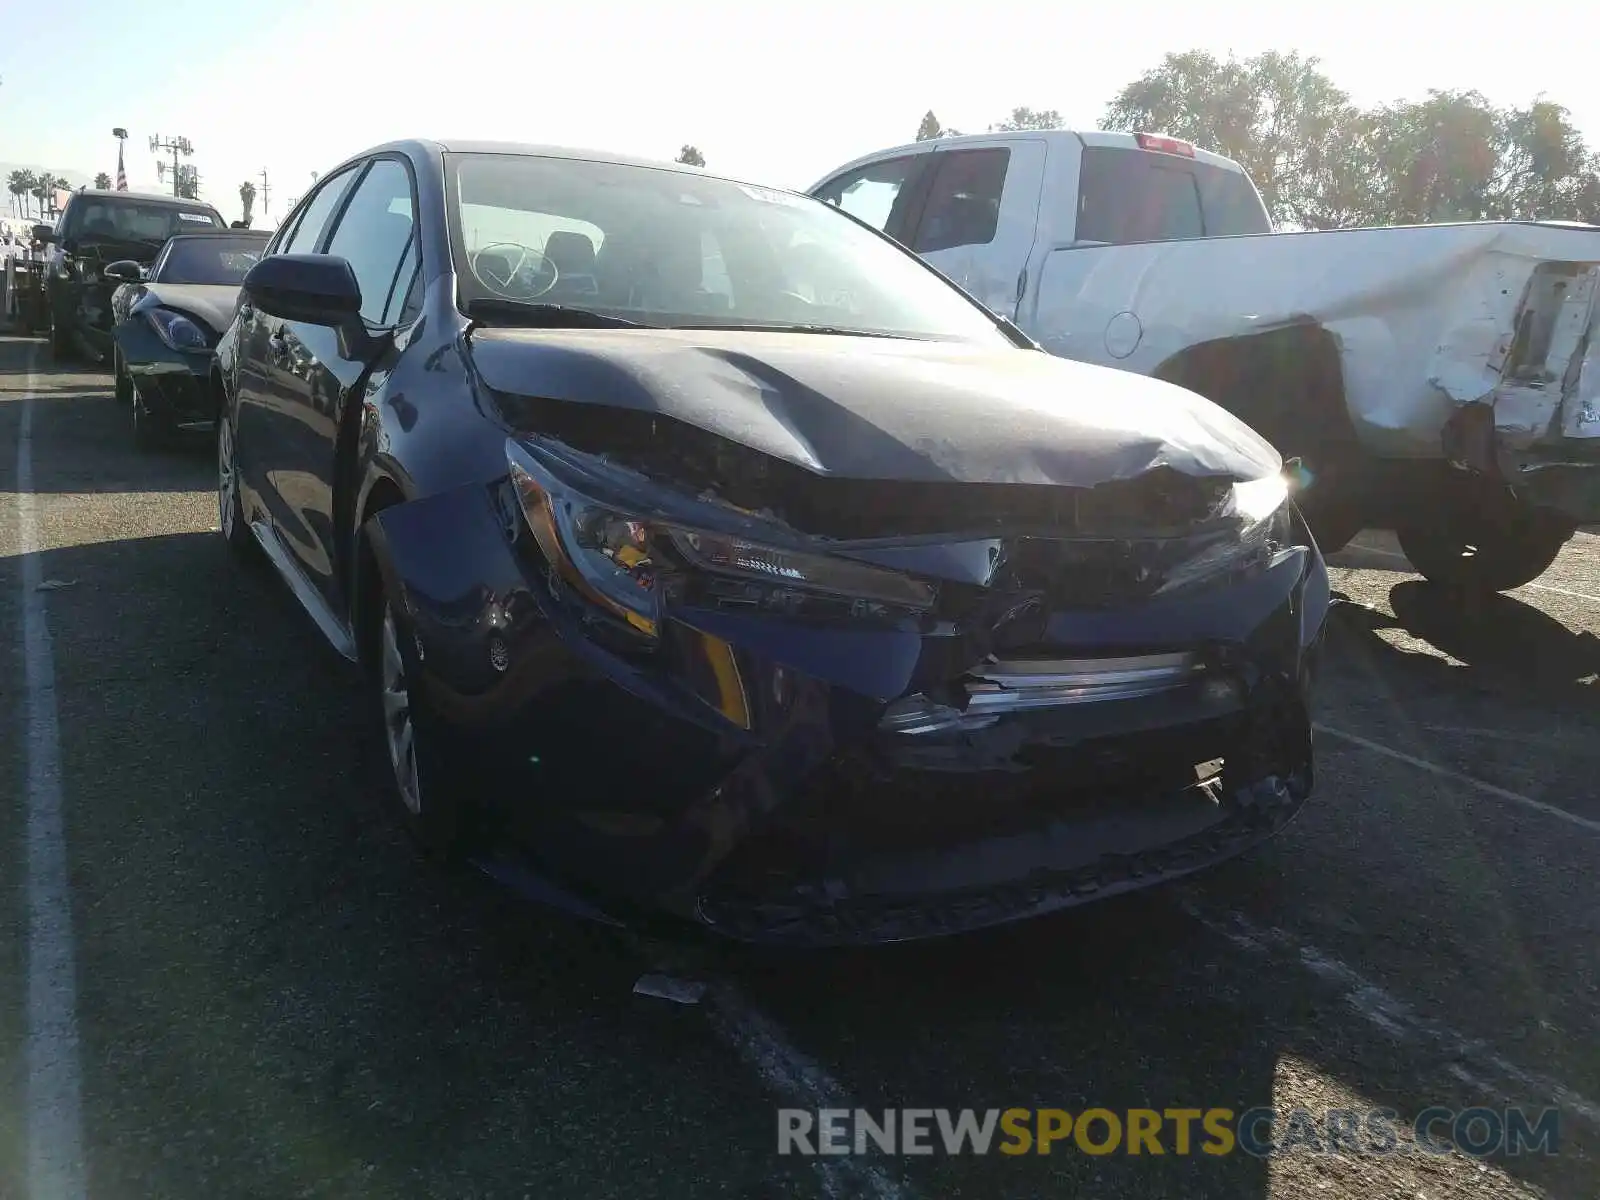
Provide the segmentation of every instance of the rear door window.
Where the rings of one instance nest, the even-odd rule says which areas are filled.
[[[1248,180],[1239,172],[1156,152],[1121,147],[1088,147],[1083,151],[1076,236],[1079,241],[1117,244],[1271,232],[1270,222]]]
[[[964,246],[989,244],[995,237],[1010,151],[1002,146],[976,149],[941,152],[935,156],[937,167],[929,188],[923,212],[912,248],[918,253],[927,253]]]

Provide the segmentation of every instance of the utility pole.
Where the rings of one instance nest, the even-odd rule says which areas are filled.
[[[270,197],[271,191],[268,179],[267,169],[263,168],[260,173],[261,185],[260,191],[262,200],[262,213],[264,218],[270,214]]]
[[[183,174],[180,170],[179,155],[192,156],[193,146],[188,137],[180,136],[164,139],[159,135],[152,135],[149,142],[151,153],[171,152],[172,158],[172,169],[174,196],[181,196],[181,186]]]

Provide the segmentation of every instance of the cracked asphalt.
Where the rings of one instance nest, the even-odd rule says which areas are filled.
[[[40,1105],[26,1051],[40,1012],[28,935],[38,897],[28,875],[30,713],[53,701],[57,719],[85,1189],[96,1200],[322,1197],[1152,1197],[1597,1197],[1600,1182],[1600,537],[1581,533],[1538,584],[1461,609],[1412,574],[1389,535],[1371,530],[1332,562],[1337,606],[1321,697],[1316,796],[1276,842],[1197,880],[984,936],[884,951],[794,955],[710,947],[692,954],[556,917],[475,874],[425,866],[369,791],[355,680],[271,577],[230,571],[218,536],[208,447],[143,457],[101,371],[52,366],[40,342],[0,336],[0,1040],[0,1200],[45,1200],[28,1152]],[[1328,1153],[1091,1155],[1063,1142],[1049,1156],[779,1157],[778,1107],[1386,1108],[1409,1119],[1430,1106],[1560,1109],[1555,1154]],[[23,605],[42,602],[54,664],[54,695],[27,688]],[[639,974],[665,968],[712,983],[692,1008],[631,994]],[[23,592],[23,507],[34,512],[44,592]],[[18,434],[31,396],[31,502],[18,496]]]

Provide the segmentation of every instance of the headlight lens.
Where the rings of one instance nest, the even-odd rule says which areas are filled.
[[[1252,570],[1273,561],[1273,556],[1288,543],[1290,534],[1289,483],[1282,473],[1234,484],[1219,516],[1226,523],[1224,528],[1206,540],[1198,551],[1169,570],[1157,594],[1170,594],[1214,579],[1220,575]]]
[[[189,318],[179,313],[160,308],[155,308],[147,311],[145,315],[160,338],[170,347],[176,350],[194,350],[207,348],[208,340],[204,332]]]
[[[508,464],[524,518],[544,557],[559,576],[594,603],[648,637],[658,634],[662,603],[669,584],[691,574],[747,583],[772,598],[777,593],[802,592],[902,610],[927,611],[938,596],[934,585],[901,573],[827,555],[779,547],[598,502],[563,484],[514,441],[506,443]]]

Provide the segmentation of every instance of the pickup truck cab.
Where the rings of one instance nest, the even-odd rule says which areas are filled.
[[[49,337],[53,356],[64,361],[76,357],[111,359],[113,348],[112,295],[123,280],[106,276],[103,269],[113,261],[129,261],[148,267],[171,236],[226,228],[216,208],[203,202],[164,195],[81,188],[72,193],[54,228],[38,226],[35,233],[46,245],[46,286],[50,318]]]
[[[1162,378],[1204,395],[1246,420],[1303,468],[1302,506],[1325,552],[1337,551],[1365,526],[1393,528],[1416,569],[1438,582],[1483,591],[1520,586],[1543,572],[1578,525],[1600,522],[1600,311],[1600,228],[1556,222],[1486,222],[1276,233],[1258,191],[1238,163],[1176,139],[1153,134],[1051,130],[941,138],[876,152],[839,167],[809,190],[911,248],[1052,353]]]

